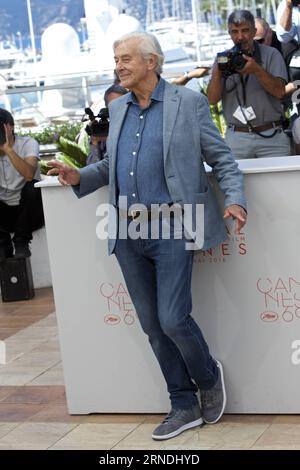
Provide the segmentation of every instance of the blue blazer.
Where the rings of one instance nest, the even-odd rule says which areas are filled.
[[[207,249],[222,243],[227,237],[223,217],[218,206],[204,167],[204,161],[212,167],[212,171],[218,182],[220,188],[224,195],[224,201],[225,207],[235,203],[246,208],[246,202],[243,185],[243,176],[230,150],[212,121],[207,99],[201,94],[184,87],[172,85],[166,82],[165,87],[163,109],[163,149],[165,178],[172,201],[181,205],[191,204],[194,209],[197,204],[204,204],[204,230],[203,243],[197,249]],[[109,135],[107,143],[107,156],[101,161],[86,167],[80,170],[80,185],[73,188],[78,197],[82,197],[109,183],[109,202],[115,209],[117,205],[116,164],[118,144],[118,140],[127,109],[127,96],[125,95],[111,102],[110,107],[110,120]],[[113,252],[115,247],[117,226],[116,220],[110,219],[109,225],[114,228],[109,233],[109,254]]]

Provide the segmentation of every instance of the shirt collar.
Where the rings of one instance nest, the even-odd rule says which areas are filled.
[[[156,101],[164,101],[165,80],[160,77],[159,78],[158,82],[152,93],[151,97],[151,101],[155,100]],[[133,92],[130,92],[127,96],[127,104],[131,103],[138,104],[138,103],[135,96]]]

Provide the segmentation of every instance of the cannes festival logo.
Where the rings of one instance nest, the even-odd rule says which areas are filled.
[[[262,310],[259,314],[262,321],[272,323],[278,321],[282,321],[288,323],[299,320],[300,318],[300,282],[293,277],[284,278],[280,277],[275,279],[269,278],[259,278],[257,282],[257,289],[261,296],[263,304]]]
[[[100,285],[100,294],[105,300],[106,306],[106,310],[104,316],[104,323],[110,326],[115,326],[121,323],[128,325],[133,325],[136,319],[136,312],[128,292],[125,287],[123,283],[114,284],[105,282]]]

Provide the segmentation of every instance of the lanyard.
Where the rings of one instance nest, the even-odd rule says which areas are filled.
[[[243,104],[245,108],[246,106],[247,97],[246,94],[246,89],[249,78],[249,75],[248,75],[245,77],[240,75],[240,77],[242,86]]]

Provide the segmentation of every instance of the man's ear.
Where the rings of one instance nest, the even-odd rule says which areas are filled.
[[[154,70],[156,68],[157,64],[157,56],[153,54],[150,54],[149,57],[148,62],[148,66],[149,70]]]

